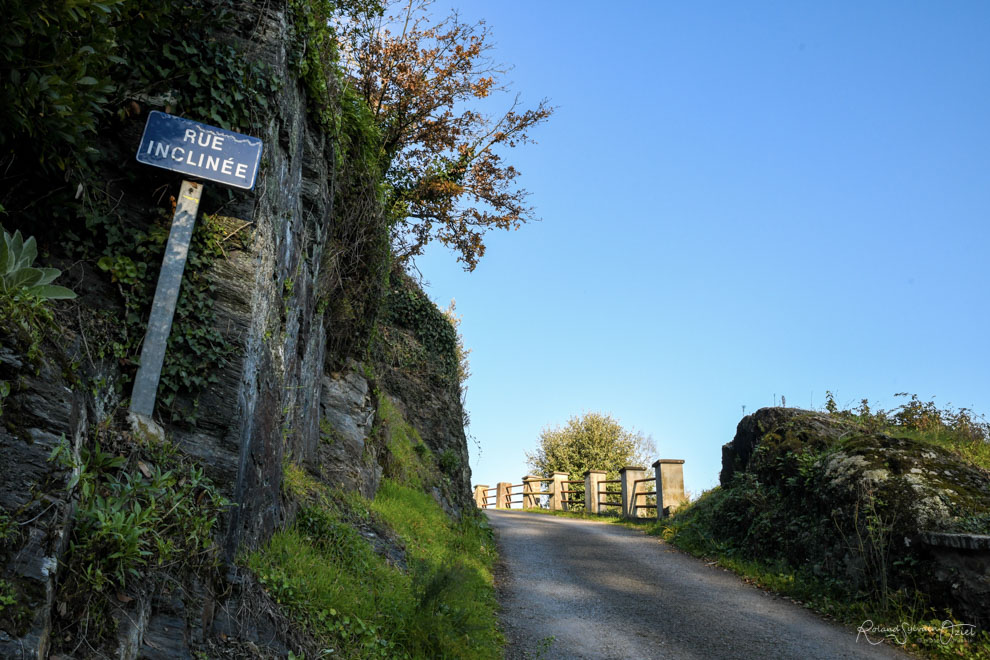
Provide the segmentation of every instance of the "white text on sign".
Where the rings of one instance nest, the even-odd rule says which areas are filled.
[[[183,144],[187,143],[192,146],[172,145],[151,140],[147,144],[146,153],[157,158],[170,158],[178,163],[185,163],[192,166],[246,179],[249,163],[236,163],[232,157],[224,159],[219,156],[207,153],[206,149],[222,151],[225,137],[192,128],[187,128],[184,133]]]

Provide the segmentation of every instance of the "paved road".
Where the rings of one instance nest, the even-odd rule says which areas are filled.
[[[741,582],[735,575],[707,564],[639,531],[605,523],[517,512],[488,510],[488,518],[494,527],[503,563],[495,577],[503,610],[501,617],[508,641],[506,658],[674,658],[679,659],[752,658],[836,659],[841,658],[907,658],[911,657],[886,645],[872,646],[862,639],[857,643],[856,632],[824,621],[801,607]]]

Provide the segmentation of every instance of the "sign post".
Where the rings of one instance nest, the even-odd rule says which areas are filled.
[[[136,157],[138,162],[243,189],[252,189],[255,183],[263,145],[259,139],[152,110],[149,116]],[[139,367],[135,380],[130,404],[131,422],[135,429],[161,434],[152,418],[168,338],[171,328],[189,248],[204,184],[183,180],[176,201],[176,207],[142,348]]]
[[[141,351],[140,364],[133,387],[130,408],[132,412],[152,418],[161,371],[188,252],[203,187],[199,184],[182,180],[172,224]]]

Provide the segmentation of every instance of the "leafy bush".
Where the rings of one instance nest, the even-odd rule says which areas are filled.
[[[4,28],[0,42],[0,59],[5,63],[4,74],[0,79],[0,116],[3,122],[0,132],[0,161],[7,161],[15,154],[37,162],[47,170],[63,170],[82,164],[87,156],[86,142],[96,131],[102,107],[114,89],[108,74],[110,66],[121,60],[117,54],[116,27],[124,0],[79,0],[69,3],[52,0],[33,1],[11,0],[4,3]]]
[[[534,452],[526,452],[527,465],[538,475],[549,478],[556,471],[567,472],[570,480],[583,481],[585,470],[605,470],[608,480],[617,479],[621,467],[637,465],[647,467],[648,473],[657,451],[653,438],[640,432],[626,429],[609,414],[591,412],[573,416],[563,425],[555,427],[545,427],[540,434],[539,443]],[[585,507],[584,483],[568,486],[573,492],[569,499],[575,500],[568,507],[581,512]],[[619,494],[618,484],[606,484],[605,490],[601,492],[601,502],[613,501],[608,496]],[[638,504],[655,504],[655,496],[647,496],[639,499]],[[608,510],[615,507],[601,507]]]
[[[35,268],[33,264],[37,255],[37,245],[33,236],[25,241],[18,230],[12,235],[0,226],[0,330],[10,336],[25,352],[30,361],[36,362],[41,359],[41,344],[56,326],[48,303],[52,299],[74,299],[77,295],[67,288],[50,284],[61,272],[54,268]],[[0,381],[0,412],[3,408],[3,400],[11,393],[11,384],[6,381]]]
[[[383,321],[389,326],[382,329],[383,348],[386,353],[385,361],[400,364],[404,371],[429,379],[439,387],[460,385],[460,368],[457,331],[451,321],[406,274],[395,271],[384,301]]]
[[[9,606],[14,605],[17,601],[16,594],[12,585],[6,580],[0,580],[0,613]]]
[[[902,404],[889,410],[870,410],[868,399],[863,399],[856,410],[835,410],[832,414],[860,423],[870,430],[898,435],[945,448],[967,461],[990,471],[990,425],[985,417],[967,408],[953,408],[950,404],[940,408],[934,401],[921,401],[917,394],[895,393],[895,397],[907,399]]]
[[[440,469],[444,474],[451,475],[458,471],[461,466],[460,458],[457,455],[452,449],[448,448],[443,450],[438,460],[438,465]]]
[[[45,171],[86,170],[98,152],[88,144],[112,111],[111,106],[133,91],[152,94],[171,91],[184,110],[227,127],[248,125],[253,106],[265,107],[267,100],[262,93],[247,103],[243,102],[266,77],[253,75],[261,68],[253,60],[244,58],[232,46],[214,38],[214,31],[230,26],[234,15],[224,4],[192,0],[181,3],[144,3],[133,0],[75,0],[71,2],[10,0],[4,3],[4,28],[0,48],[5,74],[0,79],[0,118],[0,163],[15,158],[27,159],[29,168],[38,163]],[[161,49],[147,49],[149,44],[165,44]],[[211,84],[202,85],[199,77],[210,78]]]

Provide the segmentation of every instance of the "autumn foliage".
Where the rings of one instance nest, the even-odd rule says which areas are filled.
[[[343,58],[352,82],[366,102],[381,133],[388,210],[393,220],[393,241],[400,261],[419,255],[430,241],[437,240],[454,250],[467,269],[472,271],[485,251],[483,234],[490,229],[515,229],[533,218],[533,209],[525,204],[527,192],[515,185],[519,172],[503,161],[501,151],[531,141],[527,132],[550,116],[554,109],[543,100],[535,109],[521,109],[518,95],[507,111],[493,117],[471,107],[497,90],[504,91],[498,79],[506,70],[489,59],[490,33],[484,23],[470,24],[460,21],[456,12],[440,22],[431,25],[428,0],[406,0],[400,3],[386,3],[382,10],[353,15],[337,27]]]

